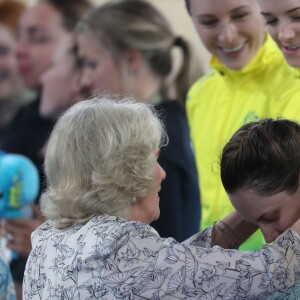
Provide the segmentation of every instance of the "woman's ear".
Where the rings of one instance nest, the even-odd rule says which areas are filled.
[[[139,49],[133,48],[132,48],[125,50],[125,51],[123,55],[123,59],[125,66],[126,69],[129,74],[136,74],[139,70],[141,66],[143,61],[143,57],[142,53]]]
[[[85,86],[82,79],[83,77],[84,72],[83,69],[79,69],[74,72],[71,85],[71,88],[76,96],[81,99],[82,98],[86,98],[90,96],[90,91],[87,86]]]

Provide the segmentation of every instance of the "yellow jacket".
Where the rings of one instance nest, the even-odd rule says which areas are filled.
[[[277,117],[289,119],[294,120],[300,122],[300,68],[293,68],[293,73],[298,83],[291,89],[287,90],[281,98],[279,102],[279,104],[274,112],[274,113],[273,117]]]
[[[199,173],[199,182],[201,194],[202,212],[201,228],[205,228],[234,210],[221,183],[219,168],[220,155],[224,145],[238,128],[245,123],[268,117],[275,117],[280,107],[287,103],[287,92],[299,85],[300,83],[295,77],[291,69],[285,61],[283,55],[268,34],[264,43],[250,63],[241,70],[232,70],[223,65],[217,58],[213,57],[211,61],[213,71],[200,79],[192,86],[188,94],[187,105],[187,112],[191,133],[191,137],[196,157],[197,168]],[[262,235],[258,233],[261,237],[257,237],[246,246],[243,249],[258,249],[263,241]]]

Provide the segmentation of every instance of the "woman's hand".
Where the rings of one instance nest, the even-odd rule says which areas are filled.
[[[41,215],[39,208],[35,205],[32,206],[33,212],[33,219],[24,219],[24,218],[5,220],[3,223],[3,227],[5,235],[9,237],[7,240],[7,247],[17,253],[24,258],[28,257],[31,250],[31,233],[40,225],[44,222],[44,218]]]

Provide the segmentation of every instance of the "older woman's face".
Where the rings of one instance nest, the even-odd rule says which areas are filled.
[[[159,155],[159,149],[157,148],[154,153],[154,155],[156,160],[153,172],[153,180],[150,186],[148,195],[144,197],[139,198],[137,202],[133,206],[133,214],[131,215],[131,219],[143,222],[149,224],[154,221],[158,219],[160,214],[159,201],[159,192],[161,188],[161,182],[165,179],[166,175],[165,171],[163,169],[160,165],[157,160]]]
[[[79,54],[83,61],[83,73],[82,84],[92,92],[90,93],[112,92],[110,93],[123,94],[124,92],[124,86],[123,77],[120,69],[112,55],[107,48],[103,46],[93,34],[88,32],[83,33],[79,34],[78,39],[79,50]]]
[[[285,57],[285,58],[290,65],[294,67],[300,67],[300,0],[258,0],[261,7],[262,14],[265,18],[268,29],[272,37],[278,45]]]
[[[190,0],[192,19],[200,37],[205,46],[211,54],[215,56],[219,59],[230,69],[240,69],[246,66],[253,58],[264,41],[265,35],[265,28],[258,4],[256,0],[222,0],[222,3],[218,0]]]
[[[5,100],[14,95],[20,84],[20,81],[17,70],[17,63],[15,55],[15,51],[16,41],[14,37],[7,27],[0,24],[0,101]]]
[[[257,224],[260,228],[264,236],[266,242],[271,242],[287,229],[291,227],[300,217],[300,185],[295,194],[290,194],[286,192],[281,192],[271,196],[260,196],[254,191],[250,189],[244,190],[240,190],[232,194],[228,194],[231,202],[238,212],[247,220]]]

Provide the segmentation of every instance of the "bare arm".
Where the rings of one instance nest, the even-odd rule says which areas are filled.
[[[224,218],[214,224],[212,231],[212,239],[211,246],[217,245],[227,249],[233,249],[237,248],[255,232],[258,228],[258,226],[243,219],[241,215],[238,212],[234,211],[229,214]]]

